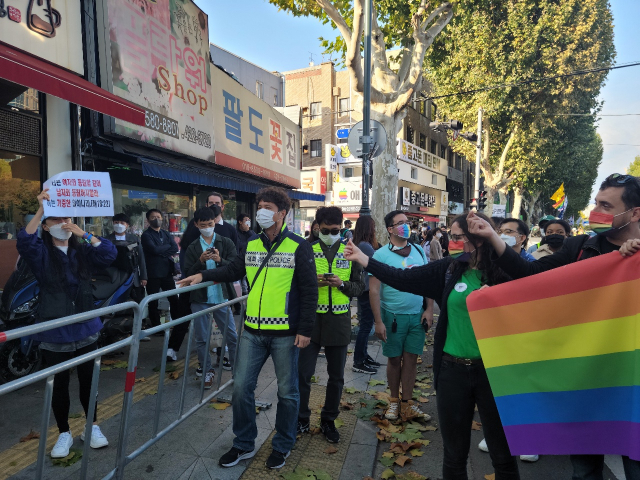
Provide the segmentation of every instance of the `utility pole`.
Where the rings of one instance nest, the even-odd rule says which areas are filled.
[[[371,45],[372,23],[372,0],[366,0],[364,11],[364,81],[363,104],[363,134],[360,142],[362,145],[362,204],[359,213],[362,216],[370,216],[371,214],[369,203],[370,163],[371,162],[370,153],[372,139],[370,133],[371,75]]]
[[[475,199],[479,199],[480,185],[480,164],[482,156],[482,126],[483,110],[481,106],[478,111],[477,139],[476,148],[475,175],[474,195]]]

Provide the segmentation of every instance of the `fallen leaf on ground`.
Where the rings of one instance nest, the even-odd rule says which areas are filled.
[[[430,444],[430,440],[423,439],[419,439],[415,441],[425,446],[428,446]]]
[[[424,403],[428,403],[429,401],[429,399],[423,396],[420,396],[418,399],[419,402]]]
[[[20,438],[19,442],[26,442],[33,439],[39,439],[41,434],[32,430],[31,430],[29,434],[24,437]]]
[[[157,389],[153,389],[155,390],[149,390],[151,391],[143,392],[147,395],[156,395],[157,393]]]
[[[495,473],[491,474],[488,474],[484,475],[485,480],[495,480]]]
[[[395,463],[400,466],[403,467],[407,462],[411,462],[411,458],[407,456],[403,455],[395,459]]]
[[[354,404],[343,400],[343,401],[340,402],[340,406],[346,410],[351,410],[355,408]]]
[[[107,371],[112,370],[112,367],[108,366],[104,367],[102,367],[101,366],[100,371]]]
[[[379,459],[379,460],[381,464],[387,467],[389,467],[395,463],[395,461],[393,457],[383,457]]]
[[[425,426],[424,429],[426,431],[436,431],[437,429],[437,427],[431,426]]]
[[[73,413],[75,414],[71,414],[67,417],[70,419],[76,419],[81,417],[83,415],[80,413]]]
[[[176,370],[177,371],[172,372],[169,374],[169,378],[174,379],[172,380],[177,380],[180,376],[180,372]]]
[[[210,408],[213,408],[217,410],[224,410],[230,406],[231,404],[224,402],[213,402],[210,404]]]
[[[316,435],[320,433],[321,433],[321,429],[318,427],[312,427],[314,428],[310,428],[310,433]]]
[[[335,427],[338,428],[342,427],[344,425],[344,421],[343,421],[340,419],[336,419],[334,422]]]
[[[359,393],[361,392],[354,387],[347,387],[345,388],[344,389],[345,393],[350,394]]]
[[[393,458],[395,456],[394,452],[390,451],[389,451],[382,453],[382,457],[387,458]]]
[[[374,480],[372,477],[368,476],[365,477],[364,476],[362,480]]]
[[[82,456],[82,449],[78,448],[71,448],[69,455],[63,458],[58,458],[52,459],[53,465],[58,466],[67,467],[72,465],[81,460]]]
[[[137,378],[135,381],[136,385],[138,383],[144,383],[148,380],[147,379],[143,377],[141,378]]]
[[[178,366],[173,363],[169,363],[171,364],[166,364],[165,369],[165,373],[169,373],[177,370],[178,368]],[[159,372],[160,370],[160,366],[157,366],[153,368],[154,373],[155,372]]]
[[[409,471],[409,472],[395,476],[397,480],[427,480],[427,477],[412,471]]]
[[[338,449],[336,447],[332,446],[328,446],[325,450],[324,453],[328,454],[332,454],[337,453]]]
[[[386,480],[388,480],[394,477],[395,477],[395,472],[391,469],[389,468],[382,472],[381,477],[381,479]]]
[[[101,364],[106,366],[113,365],[118,362],[116,361],[118,360],[103,360],[102,359]]]
[[[472,421],[471,429],[474,430],[478,431],[482,430],[482,424],[473,420],[475,421]]]
[[[386,383],[386,382],[379,380],[370,380],[368,383],[369,386],[385,385]]]
[[[420,457],[425,453],[418,449],[413,449],[408,452],[414,457]]]
[[[128,366],[128,361],[124,361],[124,360],[122,361],[118,361],[113,364],[113,368],[122,369],[126,369]]]
[[[310,380],[311,383],[317,383],[318,381],[318,377],[314,376],[312,376]]]
[[[376,433],[376,436],[379,441],[385,441],[386,437],[385,434],[379,431],[379,432]]]

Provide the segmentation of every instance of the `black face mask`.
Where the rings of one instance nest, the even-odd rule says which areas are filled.
[[[154,219],[149,221],[150,226],[154,228],[160,228],[162,224],[162,221],[159,219]]]
[[[562,247],[563,244],[566,237],[562,235],[558,234],[551,234],[553,235],[549,235],[545,236],[545,243],[549,245],[552,248],[558,248]]]

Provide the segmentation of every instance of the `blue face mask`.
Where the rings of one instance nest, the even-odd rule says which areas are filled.
[[[410,238],[410,229],[409,225],[405,224],[403,225],[398,225],[395,229],[395,234],[404,239],[406,239]]]

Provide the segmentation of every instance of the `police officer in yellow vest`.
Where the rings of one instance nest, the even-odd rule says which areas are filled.
[[[344,371],[351,334],[350,299],[361,295],[365,287],[362,275],[363,269],[359,264],[346,260],[343,253],[345,246],[341,241],[340,231],[343,215],[339,207],[320,207],[316,214],[316,220],[320,227],[319,240],[312,244],[318,279],[319,293],[314,325],[310,346],[300,352],[299,368],[300,407],[298,421],[298,433],[308,432],[310,428],[310,415],[309,402],[311,383],[311,378],[314,373],[320,348],[324,345],[327,364],[328,379],[324,404],[321,414],[321,430],[329,442],[338,443],[340,436],[333,422],[338,417],[344,379]]]
[[[255,440],[257,433],[254,390],[262,367],[270,355],[272,359],[278,383],[278,402],[275,427],[276,433],[272,441],[273,450],[265,465],[272,469],[282,467],[296,441],[296,423],[300,396],[298,386],[298,352],[309,345],[318,302],[318,286],[311,244],[287,229],[284,220],[290,206],[289,197],[282,188],[266,187],[256,194],[258,204],[257,221],[263,232],[248,239],[245,257],[239,256],[226,266],[204,271],[181,281],[181,286],[207,281],[229,282],[242,279],[246,274],[250,290],[247,306],[245,329],[240,339],[234,373],[233,412],[233,430],[235,437],[232,449],[220,458],[219,464],[224,467],[230,467],[255,455]]]

